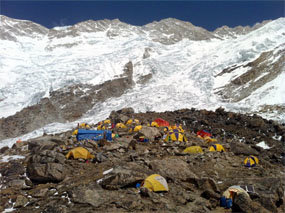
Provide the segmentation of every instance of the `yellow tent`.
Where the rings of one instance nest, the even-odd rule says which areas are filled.
[[[149,124],[147,126],[155,127],[159,127],[158,123],[154,121]]]
[[[203,138],[201,136],[197,136],[205,140],[207,142],[217,142],[217,139],[209,137],[210,136],[206,136]]]
[[[98,125],[97,128],[97,130],[105,130],[107,128],[105,126],[101,124],[102,125]]]
[[[111,124],[111,120],[109,118],[108,120],[104,120],[104,124]]]
[[[126,123],[128,125],[130,125],[134,123],[135,124],[139,124],[139,120],[138,119],[134,119],[133,121],[133,119],[129,119]]]
[[[82,129],[86,128],[90,128],[90,126],[86,123],[81,123],[79,126],[79,128],[84,128]]]
[[[178,131],[179,130],[172,130],[171,132],[170,130],[164,140],[167,141],[165,142],[172,141],[187,142],[187,138],[186,137],[183,133]]]
[[[151,191],[155,192],[164,191],[169,191],[168,185],[167,182],[164,177],[161,176],[157,174],[152,174],[154,175],[151,175],[144,180],[142,187],[144,187]]]
[[[170,131],[171,130],[173,129],[169,126],[170,127],[164,127],[163,131],[166,132]]]
[[[116,128],[127,128],[127,126],[126,126],[122,123],[117,123],[116,126]]]
[[[223,193],[223,196],[229,199],[230,197],[233,201],[233,199],[235,195],[240,193],[244,193],[249,197],[248,193],[242,188],[239,186],[235,185],[230,187]]]
[[[209,150],[209,151],[216,152],[214,151],[221,152],[225,152],[225,151],[224,147],[220,144],[215,144],[211,146]]]
[[[189,146],[191,147],[186,147],[188,148],[184,149],[183,153],[195,154],[202,153],[203,153],[203,151],[201,147],[199,146]]]
[[[134,132],[137,132],[142,129],[142,125],[139,125],[134,128]]]
[[[72,135],[77,135],[78,133],[78,129],[77,129],[73,131]]]
[[[66,158],[69,159],[70,157],[74,157],[72,158],[76,159],[80,158],[85,159],[92,159],[96,156],[90,154],[90,152],[86,149],[82,147],[78,147],[76,148],[75,148],[71,150],[66,154]]]
[[[247,167],[253,167],[257,165],[258,163],[259,165],[259,161],[257,157],[250,155],[252,156],[247,157],[244,161],[244,165]]]
[[[181,124],[179,125],[177,124],[175,125],[170,128],[180,130],[178,131],[184,133],[185,132],[184,129],[183,129]]]

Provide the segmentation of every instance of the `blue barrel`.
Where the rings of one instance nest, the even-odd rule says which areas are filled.
[[[229,209],[232,207],[232,199],[226,199],[226,208]]]
[[[224,196],[223,195],[220,199],[220,206],[222,207],[226,207],[226,197]]]

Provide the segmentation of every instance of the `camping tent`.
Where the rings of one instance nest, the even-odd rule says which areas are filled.
[[[201,147],[199,146],[189,146],[191,147],[186,147],[188,148],[184,149],[183,153],[195,154],[202,153],[203,153],[203,151]]]
[[[81,125],[80,123],[78,127],[81,128],[90,128],[90,126],[86,123],[81,123]]]
[[[217,139],[207,136],[206,135],[203,139],[207,142],[217,142]]]
[[[211,146],[209,150],[209,151],[216,152],[214,151],[221,152],[225,152],[225,151],[224,147],[220,144],[215,144]]]
[[[67,153],[66,157],[68,160],[71,156],[72,157],[75,159],[81,158],[84,159],[92,159],[96,156],[90,154],[90,152],[86,149],[82,147],[78,147],[76,148],[75,148],[71,150]]]
[[[139,124],[139,120],[137,119],[129,119],[126,123],[126,125],[137,124]]]
[[[104,124],[111,124],[111,120],[109,119],[105,120],[104,119]]]
[[[72,134],[73,135],[77,135],[78,133],[78,129],[75,129]]]
[[[158,123],[154,121],[152,122],[151,122],[150,126],[153,127],[159,127]]]
[[[235,185],[230,187],[223,193],[223,196],[227,198],[231,198],[233,201],[235,194],[244,193],[249,197],[249,194],[242,188],[239,186]]]
[[[213,135],[209,132],[205,130],[201,130],[197,132],[197,136],[199,136],[203,138],[207,136],[210,137]]]
[[[97,126],[97,130],[105,130],[107,128],[102,124]]]
[[[170,131],[171,130],[173,129],[169,126],[170,127],[164,127],[163,131],[166,132]]]
[[[117,123],[116,126],[116,128],[127,128],[127,126],[122,123]]]
[[[252,156],[247,157],[244,161],[244,165],[247,167],[252,167],[256,166],[259,162],[258,158],[254,156],[250,155]]]
[[[136,132],[137,132],[142,129],[142,125],[139,125],[135,127],[133,131]]]
[[[169,122],[166,121],[160,118],[158,118],[155,120],[153,121],[156,122],[160,127],[164,127],[169,126]]]
[[[184,128],[183,130],[181,123],[180,125],[178,124],[174,124],[176,125],[172,126],[172,129],[176,129],[180,132],[184,133]]]
[[[104,138],[104,133],[106,136],[106,140],[111,141],[112,139],[112,132],[107,130],[91,130],[79,129],[78,132],[77,137],[76,135],[77,141],[85,140],[89,140],[88,139],[97,141]]]
[[[187,142],[187,139],[185,135],[181,132],[176,129],[174,130],[169,131],[164,140],[167,141],[165,142],[172,141]]]
[[[145,179],[142,185],[142,187],[144,187],[151,191],[156,192],[169,191],[168,185],[167,182],[164,177],[161,176],[157,174],[152,174],[154,175],[151,175]]]

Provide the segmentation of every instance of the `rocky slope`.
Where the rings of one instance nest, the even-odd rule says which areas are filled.
[[[111,112],[109,119],[125,122],[129,118],[137,118],[144,122],[160,117],[167,120],[171,123],[182,123],[189,142],[164,142],[160,139],[153,138],[162,134],[163,130],[155,127],[144,127],[151,130],[148,134],[145,130],[135,134],[120,130],[114,129],[120,136],[110,143],[102,141],[99,146],[93,142],[85,142],[78,144],[71,138],[71,131],[55,135],[45,135],[39,138],[15,144],[12,148],[5,147],[0,150],[1,155],[24,155],[25,159],[11,160],[7,162],[1,162],[0,191],[1,197],[0,210],[9,209],[15,212],[100,212],[104,211],[113,212],[141,211],[146,212],[158,211],[163,212],[225,212],[223,208],[219,207],[219,199],[223,191],[233,185],[253,185],[256,193],[250,193],[250,198],[238,196],[234,199],[234,206],[230,211],[235,212],[283,212],[285,199],[284,194],[285,187],[284,180],[285,152],[284,154],[285,127],[257,116],[250,117],[240,114],[226,112],[221,108],[214,111],[187,109],[162,113],[151,112],[145,113],[135,113],[131,108]],[[165,177],[169,186],[169,192],[164,193],[145,192],[141,194],[135,186],[149,175],[157,173]],[[227,150],[223,153],[208,152],[210,144],[196,137],[195,132],[201,129],[205,129],[212,132],[215,137]],[[64,154],[77,144],[84,147],[96,156],[95,161],[66,160]],[[256,155],[261,163],[253,168],[245,168],[242,161],[249,155]],[[183,149],[191,145],[201,145],[205,153],[193,155],[182,154]],[[149,136],[150,142],[133,142],[140,134]],[[258,144],[263,141],[271,148],[261,148]]]

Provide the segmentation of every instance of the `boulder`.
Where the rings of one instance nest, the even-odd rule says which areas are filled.
[[[161,136],[161,134],[158,128],[153,127],[149,127],[143,126],[141,130],[139,130],[139,133],[143,135],[147,138],[152,141],[154,141],[155,137]]]
[[[27,169],[27,174],[30,179],[34,182],[39,183],[55,182],[59,182],[61,181],[65,178],[66,170],[64,166],[64,165],[57,163],[48,163],[44,164],[36,163],[29,163]]]
[[[2,154],[6,152],[9,148],[8,146],[5,146],[0,149],[0,154]]]
[[[130,107],[126,108],[124,108],[116,112],[123,114],[128,115],[129,115],[134,113],[134,109]]]
[[[156,173],[166,178],[169,178],[173,180],[179,179],[183,181],[185,181],[189,179],[196,179],[197,177],[191,170],[186,162],[182,161],[184,160],[177,159],[167,158],[169,159],[158,160],[154,160],[149,163],[149,167]]]
[[[88,187],[80,185],[80,186],[72,188],[69,192],[69,193],[71,196],[72,201],[77,203],[88,204],[92,205],[94,207],[99,207],[104,204],[110,201],[110,193],[106,193],[106,191],[102,190],[99,186],[97,187],[88,186]]]
[[[30,188],[26,185],[25,180],[19,179],[13,179],[15,180],[11,180],[8,184],[11,188],[12,187],[20,189],[25,189]]]
[[[44,150],[53,150],[57,145],[58,144],[49,140],[47,140],[44,138],[45,139],[41,139],[33,140],[28,142],[28,150],[29,150],[33,153],[37,153]]]
[[[132,162],[129,163],[123,166],[119,166],[116,168],[110,173],[104,177],[101,184],[103,188],[108,189],[115,190],[120,188],[131,187],[135,187],[136,183],[141,182],[150,174],[150,171],[142,166],[136,164]]]
[[[55,151],[49,150],[45,150],[37,154],[31,156],[29,161],[33,163],[38,163],[42,164],[47,163],[58,163],[62,164],[64,163],[66,159],[64,155]]]
[[[118,142],[122,144],[125,144],[126,146],[127,147],[129,143],[133,140],[133,136],[123,136],[121,137],[113,139],[115,140],[113,141]]]
[[[65,166],[63,165],[65,161],[65,157],[63,154],[55,152],[55,151],[48,150],[44,150],[38,154],[32,155],[29,160],[28,162],[27,169],[27,174],[30,179],[35,182],[45,183],[46,182],[59,182],[63,180],[65,176],[66,170]]]
[[[28,199],[24,196],[22,195],[18,195],[16,199],[16,201],[14,205],[14,208],[19,208],[24,206],[28,203]]]
[[[232,142],[230,145],[230,151],[237,155],[256,155],[260,154],[256,150],[245,144],[236,142]]]
[[[16,176],[23,175],[25,172],[25,168],[22,163],[16,162],[10,162],[4,166],[1,166],[0,169],[0,173],[4,176],[10,177],[11,176]]]
[[[264,127],[266,125],[264,121],[261,117],[253,117],[250,121],[249,119],[248,126],[248,127],[253,128],[259,128],[259,129]]]
[[[258,203],[253,201],[244,193],[240,193],[236,195],[234,199],[233,211],[249,213],[253,213],[257,212],[264,213],[269,213],[269,211],[264,208]]]
[[[198,189],[206,191],[210,191],[210,192],[213,195],[220,192],[220,190],[216,183],[214,179],[206,177],[201,177],[203,178],[193,178],[188,181],[189,182],[195,185]],[[206,192],[206,194],[210,194],[207,192]]]

